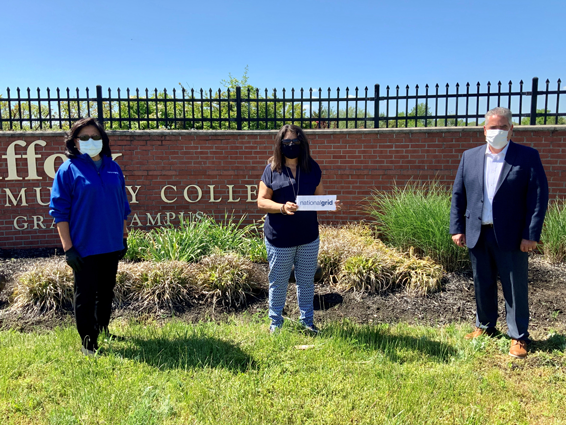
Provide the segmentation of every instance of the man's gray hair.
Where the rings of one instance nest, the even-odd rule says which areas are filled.
[[[507,118],[510,127],[513,125],[512,120],[512,113],[510,109],[502,107],[497,107],[488,111],[485,115],[485,124],[487,124],[488,120],[489,117],[494,116],[502,116]]]

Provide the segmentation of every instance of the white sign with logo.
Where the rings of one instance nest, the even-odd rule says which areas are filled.
[[[299,207],[298,211],[336,211],[336,195],[315,195],[311,196],[299,195],[296,199],[296,203]]]

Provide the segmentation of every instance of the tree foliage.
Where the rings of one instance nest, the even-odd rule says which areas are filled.
[[[212,90],[186,88],[180,83],[181,90],[175,89],[171,92],[154,90],[134,91],[127,90],[124,97],[118,88],[117,95],[109,96],[102,102],[103,116],[106,128],[117,130],[181,129],[216,130],[238,130],[238,114],[242,130],[278,129],[284,124],[295,123],[304,128],[374,128],[374,120],[367,101],[360,107],[361,102],[354,101],[348,102],[342,97],[339,102],[322,98],[322,91],[309,90],[306,97],[302,88],[298,97],[293,90],[290,97],[284,88],[279,94],[275,88],[271,93],[266,89],[261,90],[249,83],[248,66],[239,79],[229,73],[227,79],[220,82],[224,89]],[[87,97],[80,97],[78,90],[75,98],[71,98],[69,89],[60,93],[58,88],[55,96],[48,100],[41,96],[39,90],[34,101],[29,88],[26,95],[18,90],[17,96],[8,100],[0,95],[0,130],[38,130],[42,129],[67,130],[77,118],[89,116],[98,116],[98,102]],[[408,112],[404,111],[392,116],[379,113],[379,128],[443,127],[481,125],[475,121],[451,118],[433,118],[432,108],[425,103],[418,103]],[[537,125],[566,125],[566,117],[553,116],[550,110],[538,109]],[[521,120],[521,125],[529,125],[531,120],[527,117]]]

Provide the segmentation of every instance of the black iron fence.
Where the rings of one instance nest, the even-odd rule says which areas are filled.
[[[228,129],[241,130],[276,129],[288,122],[307,128],[395,128],[481,125],[488,110],[496,106],[509,107],[513,112],[514,123],[521,125],[566,124],[566,108],[560,104],[561,95],[566,93],[558,79],[554,90],[549,80],[540,89],[536,76],[528,89],[522,81],[515,88],[510,80],[508,84],[466,85],[462,87],[457,83],[451,91],[449,85],[419,88],[381,87],[377,83],[373,88],[336,90],[274,90],[270,92],[252,87],[235,87],[222,90],[156,90],[103,90],[101,86],[96,86],[96,92],[75,90],[33,90],[7,89],[5,95],[0,95],[0,130],[68,129],[76,120],[86,116],[96,117],[109,129],[188,129],[211,130]]]

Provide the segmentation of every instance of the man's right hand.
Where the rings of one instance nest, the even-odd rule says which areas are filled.
[[[65,251],[65,255],[67,264],[76,272],[80,272],[84,263],[84,261],[76,249],[75,249],[73,245],[69,250]]]
[[[453,236],[452,234],[452,239],[455,244],[460,247],[465,247],[466,245],[466,239],[465,234],[454,234]]]

